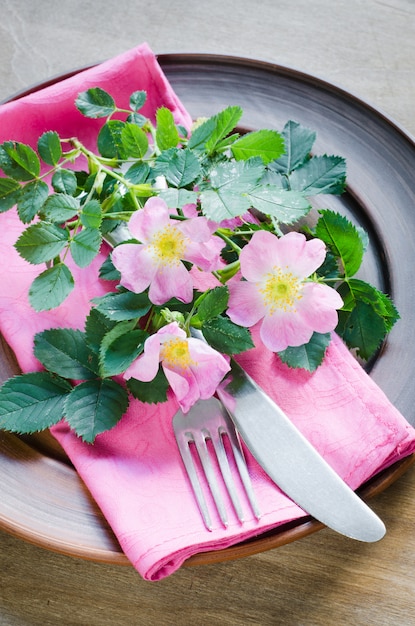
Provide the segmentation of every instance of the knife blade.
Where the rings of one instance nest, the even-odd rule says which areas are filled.
[[[348,537],[365,542],[374,542],[379,540],[385,535],[386,529],[382,521],[340,477],[280,408],[233,359],[230,372],[217,390],[217,395],[228,411],[245,444],[259,464],[280,489],[307,513],[334,530]]]
[[[219,398],[227,410],[248,449],[259,464],[280,489],[304,511],[328,527],[348,537],[365,542],[374,542],[380,540],[385,534],[386,528],[380,519],[340,477],[295,426],[280,408],[235,361],[231,359],[231,372],[224,380],[217,392]],[[131,238],[128,227],[124,224],[105,235],[105,240],[112,247]],[[204,340],[203,334],[198,330],[192,329],[192,335]]]

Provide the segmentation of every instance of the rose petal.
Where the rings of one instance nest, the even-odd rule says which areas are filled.
[[[123,375],[126,380],[133,378],[145,382],[149,382],[154,379],[159,369],[160,353],[160,339],[158,334],[154,334],[145,341],[143,354],[138,357],[126,370]]]
[[[184,235],[193,241],[198,242],[204,242],[208,241],[211,236],[212,232],[208,220],[204,217],[195,217],[178,223],[178,227]]]
[[[242,282],[229,282],[229,294],[230,292],[227,314],[233,322],[240,325],[249,327],[255,324],[265,315],[266,311],[262,298],[255,284],[244,281]]]
[[[276,236],[269,232],[265,231],[256,231],[250,241],[242,250],[240,254],[241,273],[248,281],[255,282],[260,282],[264,275],[271,271],[276,264],[279,265],[279,258],[276,253],[279,240]]]
[[[260,328],[260,336],[265,346],[272,351],[277,352],[284,350],[289,346],[299,346],[309,342],[313,333],[312,329],[303,323],[301,316],[295,313],[277,312],[264,318]]]
[[[304,323],[317,332],[324,333],[334,330],[338,322],[338,314],[336,309],[340,309],[343,303],[339,293],[325,284],[308,283],[303,286],[303,298],[298,302],[297,313],[302,319]]]
[[[188,342],[190,355],[193,363],[197,365],[190,365],[200,390],[200,398],[207,399],[213,395],[224,376],[230,369],[229,361],[225,356],[215,350],[203,341],[193,338],[189,338]]]
[[[301,233],[292,232],[285,235],[278,240],[278,252],[280,259],[280,268],[286,268],[295,275],[301,278],[305,278],[311,275],[324,261],[326,254],[325,244],[320,239],[312,239],[308,241]]]
[[[117,246],[112,252],[111,258],[114,265],[121,275],[120,284],[134,293],[140,293],[148,287],[156,274],[157,267],[152,256],[147,247],[140,244],[131,244],[127,243]]]
[[[165,303],[172,298],[176,298],[186,303],[191,302],[193,295],[193,281],[188,271],[182,263],[171,265],[166,265],[159,268],[151,283],[149,291],[149,300],[155,304],[160,305]]]
[[[190,262],[205,271],[213,271],[217,269],[221,266],[220,252],[224,246],[223,241],[218,237],[211,236],[208,242],[204,243],[190,241],[187,245],[185,254],[184,255],[184,259]]]
[[[182,411],[185,413],[200,399],[200,394],[199,389],[193,374],[190,370],[186,370],[186,374],[175,371],[162,364],[163,370]]]
[[[134,212],[128,223],[128,227],[131,234],[139,241],[143,243],[149,243],[156,232],[163,229],[170,222],[169,211],[166,203],[160,197],[152,197],[147,201],[142,209]]]

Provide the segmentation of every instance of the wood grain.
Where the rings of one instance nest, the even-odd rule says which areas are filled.
[[[415,623],[415,569],[412,564],[415,551],[414,517],[415,472],[409,472],[371,503],[375,510],[384,520],[388,529],[387,537],[377,544],[361,544],[324,530],[292,544],[237,561],[181,569],[171,577],[158,583],[144,583],[132,568],[97,564],[55,554],[0,533],[2,548],[0,559],[2,582],[0,590],[3,624],[69,625],[108,626],[127,624],[133,626],[191,626],[196,623],[202,626],[291,625],[323,626],[336,624],[370,626],[409,626]]]

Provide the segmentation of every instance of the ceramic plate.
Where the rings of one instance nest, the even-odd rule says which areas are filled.
[[[316,131],[315,152],[345,156],[348,168],[348,190],[341,198],[325,197],[320,199],[322,206],[342,212],[369,232],[370,245],[362,270],[362,277],[392,295],[402,317],[378,354],[366,367],[376,382],[411,423],[415,424],[415,394],[413,383],[415,372],[415,345],[412,341],[415,312],[412,301],[413,267],[415,263],[415,216],[415,144],[413,138],[384,114],[352,94],[318,78],[293,69],[259,61],[223,56],[192,54],[164,54],[157,58],[177,94],[193,117],[209,116],[230,105],[240,105],[243,109],[242,128],[249,130],[266,127],[281,130],[288,120],[296,121]],[[108,525],[69,461],[53,438],[48,433],[22,438],[0,431],[0,469],[2,488],[0,507],[0,527],[35,544],[70,555],[111,563],[128,563]],[[199,564],[237,558],[288,543],[322,528],[321,523],[309,518],[279,528],[272,532],[228,549],[196,555],[186,563]],[[364,499],[381,492],[397,479],[415,460],[412,456],[385,470],[359,490]],[[12,353],[3,342],[0,346],[0,375],[3,380],[18,371]],[[72,72],[29,89],[15,98],[65,78]]]

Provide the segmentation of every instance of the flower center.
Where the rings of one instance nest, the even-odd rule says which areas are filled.
[[[186,247],[186,239],[182,233],[174,226],[169,224],[157,232],[154,236],[151,243],[153,253],[162,264],[178,264],[183,257]]]
[[[160,353],[161,359],[168,366],[174,369],[187,369],[190,365],[194,364],[190,355],[188,343],[186,339],[181,339],[176,337],[166,341],[162,344]]]
[[[263,297],[264,302],[268,309],[270,314],[274,314],[277,310],[290,311],[295,311],[295,303],[302,298],[301,290],[302,282],[290,272],[284,271],[280,268],[274,268],[274,272],[270,272],[266,275],[262,286],[259,290]]]

